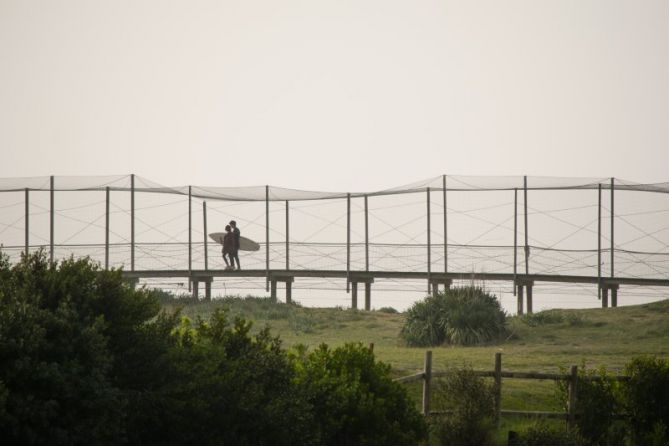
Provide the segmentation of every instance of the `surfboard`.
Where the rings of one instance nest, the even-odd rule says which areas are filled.
[[[260,245],[254,241],[250,239],[240,235],[240,245],[239,249],[243,251],[257,251],[260,249]],[[209,234],[209,237],[222,245],[223,244],[223,240],[226,234],[225,232],[217,232]]]

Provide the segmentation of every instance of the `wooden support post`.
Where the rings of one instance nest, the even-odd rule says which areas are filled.
[[[525,259],[525,274],[529,274],[529,259],[530,251],[528,239],[528,210],[527,201],[528,197],[527,182],[527,176],[524,176],[524,233],[525,245],[524,249]]]
[[[371,308],[371,282],[367,281],[366,280],[364,284],[365,286],[365,310],[370,312]]]
[[[369,241],[368,218],[368,197],[366,194],[364,197],[364,210],[365,232],[365,271],[369,271]]]
[[[439,285],[437,281],[432,281],[431,284],[431,288],[432,288],[431,292],[434,297],[435,297],[438,295],[439,289]]]
[[[442,179],[443,185],[443,221],[444,243],[444,273],[448,273],[448,260],[447,237],[448,233],[447,216],[447,196],[446,179],[446,175],[443,175]]]
[[[430,189],[428,186],[426,189],[427,207],[426,211],[427,221],[427,264],[428,288],[427,292],[430,293],[430,287],[431,265],[431,224],[430,193]]]
[[[285,242],[286,248],[286,258],[285,256],[286,265],[285,269],[288,270],[290,269],[289,253],[290,249],[289,238],[289,202],[287,199],[285,202],[285,224],[286,238]]]
[[[533,312],[533,283],[527,285],[527,301],[526,310],[527,314],[532,314]]]
[[[524,314],[523,307],[523,303],[524,295],[523,297],[524,292],[523,287],[524,289],[524,285],[520,284],[516,286],[518,290],[517,301],[517,313],[518,315],[522,315]]]
[[[50,178],[50,262],[54,262],[54,241],[55,227],[54,229],[55,221],[55,180],[53,174]]]
[[[502,352],[495,352],[494,377],[495,385],[494,392],[495,392],[494,399],[494,403],[495,419],[498,429],[501,421],[501,402],[502,380]]]
[[[605,285],[602,289],[602,308],[608,308],[608,294],[609,288]]]
[[[25,256],[28,256],[29,252],[29,206],[30,208],[29,201],[29,189],[25,187],[25,222],[24,220],[25,226],[25,246],[24,250]]]
[[[286,303],[289,304],[292,302],[292,280],[287,280],[286,283]]]
[[[568,386],[568,424],[570,427],[574,427],[576,419],[577,399],[578,369],[576,365],[571,365],[570,376]]]
[[[374,350],[374,343],[370,343],[369,346],[369,350],[372,354]]]
[[[204,239],[204,269],[208,271],[208,245],[207,214],[207,210],[206,201],[203,201],[203,223],[204,235],[203,233]]]
[[[197,301],[198,300],[199,290],[199,281],[197,278],[191,279],[192,285],[192,298]]]
[[[266,232],[265,236],[266,250],[266,291],[269,291],[270,271],[270,262],[269,245],[270,241],[269,236],[269,225],[270,221],[269,214],[269,187],[267,184],[265,187],[265,206],[266,222],[265,226]],[[276,298],[276,296],[273,297]]]
[[[513,265],[514,287],[514,295],[516,295],[516,288],[515,283],[516,285],[517,271],[517,192],[518,192],[516,188],[514,188],[514,237],[513,260]]]
[[[357,303],[357,293],[358,289],[357,287],[358,283],[359,282],[355,281],[351,283],[351,305],[352,309],[356,309],[358,308]]]
[[[611,307],[615,308],[617,305],[618,286],[616,285],[611,288]]]
[[[131,173],[131,271],[135,271],[135,175]]]
[[[189,273],[192,269],[192,186],[189,185],[188,188],[188,267]]]
[[[208,302],[209,301],[211,300],[211,296],[212,282],[213,278],[208,278],[211,280],[206,280],[205,283],[205,298]]]
[[[615,240],[614,231],[614,220],[615,222],[614,213],[614,195],[615,183],[614,178],[611,178],[610,187],[610,201],[611,199],[610,207],[610,248],[610,277],[615,277],[614,256],[615,251],[614,238]]]
[[[105,206],[105,269],[109,269],[109,265],[110,237],[109,239],[110,233],[110,187],[108,186],[106,187]]]
[[[347,195],[347,234],[346,257],[346,272],[347,294],[350,289],[350,270],[351,248],[351,195],[349,192]]]
[[[602,252],[601,251],[601,208],[602,210],[601,203],[602,198],[601,191],[601,182],[598,186],[598,202],[597,233],[598,237],[597,242],[597,253],[598,251],[597,260],[597,266],[598,288],[598,299],[601,299],[602,278],[601,271],[601,263],[602,265],[601,256]]]
[[[277,281],[275,278],[271,278],[270,280],[271,286],[270,297],[273,302],[276,302],[277,298]]]
[[[432,351],[425,351],[424,372],[423,388],[422,403],[422,412],[424,416],[428,416],[430,413],[431,382],[432,380]]]

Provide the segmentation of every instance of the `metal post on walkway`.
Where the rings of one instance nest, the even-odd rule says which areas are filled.
[[[29,189],[25,187],[25,246],[24,250],[26,257],[29,253]]]
[[[514,188],[514,240],[513,263],[513,274],[514,278],[513,291],[514,297],[516,294],[516,290],[517,268],[517,211],[517,192],[518,192],[517,188]]]
[[[192,269],[192,186],[189,185],[188,188],[188,270],[191,271]]]
[[[527,185],[527,176],[524,176],[524,229],[525,249],[524,247],[525,253],[525,275],[529,274],[529,254],[528,231],[528,213],[527,198],[528,194]]]
[[[610,271],[610,276],[613,278],[615,275],[614,260],[614,254],[615,250],[614,245],[614,220],[614,194],[615,184],[613,176],[610,181],[610,221],[610,259],[610,264],[611,262]]]
[[[286,238],[285,242],[286,248],[286,255],[285,262],[286,260],[286,265],[285,269],[288,270],[290,269],[289,254],[290,247],[289,242],[289,202],[287,199],[285,202],[285,224]]]
[[[265,236],[266,248],[266,292],[269,291],[270,281],[269,266],[270,268],[269,249],[269,221],[270,223],[269,214],[269,187],[267,184],[265,187],[265,204],[266,224],[265,226],[266,232]]]
[[[430,189],[428,186],[426,189],[427,209],[426,207],[427,223],[427,270],[428,282],[427,293],[430,294],[430,287],[431,279],[430,281],[431,271],[431,222],[430,193]]]
[[[208,241],[207,218],[207,210],[206,201],[203,201],[203,218],[204,240],[204,269],[208,271]]]
[[[108,185],[105,189],[105,269],[109,269],[109,246],[110,224],[110,188]]]
[[[597,261],[598,293],[598,299],[601,299],[602,278],[601,273],[601,235],[601,225],[602,195],[601,182],[598,186],[598,202],[597,233],[598,237],[597,244]]]
[[[446,179],[446,175],[443,175],[442,179],[443,185],[443,221],[444,243],[444,273],[448,273],[448,260],[447,237],[448,232],[447,217],[447,196]]]
[[[346,263],[346,292],[349,293],[350,291],[350,281],[349,283],[350,275],[351,239],[351,194],[347,192],[347,240]]]
[[[135,175],[131,173],[131,271],[135,271]]]
[[[365,193],[364,200],[364,210],[365,232],[365,271],[369,271],[369,242],[368,219],[368,197]]]
[[[50,261],[53,262],[54,260],[54,233],[55,215],[55,211],[54,207],[55,203],[55,180],[53,174],[50,178]]]

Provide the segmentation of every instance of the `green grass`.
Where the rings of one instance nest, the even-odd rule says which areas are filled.
[[[470,366],[476,370],[493,370],[494,352],[503,352],[503,370],[559,373],[573,364],[580,365],[584,362],[588,368],[604,366],[613,373],[622,372],[624,365],[636,356],[646,354],[669,357],[669,300],[642,305],[602,309],[570,310],[552,310],[530,315],[509,318],[509,339],[496,345],[472,347],[455,347],[447,346],[433,348],[433,370],[443,370],[454,367]],[[244,298],[224,298],[206,302],[193,303],[189,298],[165,302],[164,307],[170,310],[180,306],[184,314],[190,317],[200,316],[206,319],[216,308],[227,308],[232,317],[239,316],[254,321],[254,331],[269,326],[273,334],[279,335],[286,347],[303,344],[312,348],[322,343],[335,346],[350,342],[373,343],[377,358],[391,365],[396,376],[412,374],[422,370],[425,349],[406,347],[398,336],[404,321],[404,315],[375,311],[369,312],[338,308],[309,308],[272,302],[268,299]],[[563,410],[555,397],[555,383],[551,381],[505,379],[503,383],[502,409],[521,410]],[[509,419],[502,422],[500,438],[507,429],[519,429],[532,421]],[[420,383],[407,384],[409,391],[419,402],[421,393]]]

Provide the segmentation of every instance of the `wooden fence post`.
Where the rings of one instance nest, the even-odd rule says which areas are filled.
[[[572,365],[571,367],[568,388],[568,423],[569,427],[574,427],[576,418],[577,385],[578,377],[578,369],[576,365]]]
[[[424,370],[423,385],[423,389],[422,410],[424,416],[428,416],[430,413],[431,379],[432,377],[432,351],[426,351],[425,354]]]
[[[501,374],[502,368],[502,352],[496,352],[495,355],[494,376],[495,384],[495,394],[494,399],[495,419],[498,429],[500,425],[501,415],[501,398],[502,378]]]

